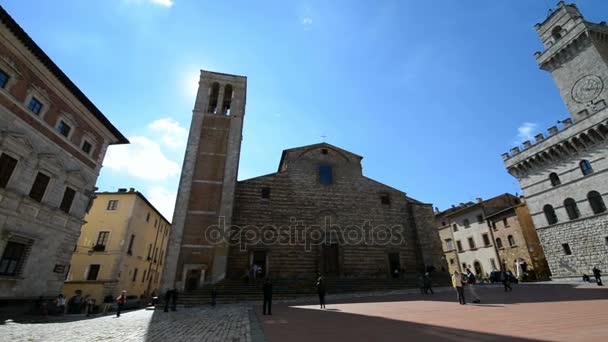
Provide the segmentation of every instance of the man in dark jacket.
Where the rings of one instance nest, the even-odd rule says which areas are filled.
[[[172,290],[170,289],[168,289],[165,294],[164,299],[164,312],[168,312],[169,310],[169,304],[171,300],[172,296]]]
[[[176,311],[177,302],[178,298],[178,290],[177,288],[173,288],[172,290],[171,297],[171,309],[172,311]]]
[[[326,289],[324,281],[321,275],[318,279],[316,286],[318,297],[319,295],[320,308],[323,309],[325,308],[325,301]]]
[[[269,276],[265,281],[263,287],[263,315],[266,315],[266,311],[268,311],[268,315],[272,315],[271,311],[272,299],[272,282]]]
[[[594,267],[592,271],[593,271],[593,274],[596,280],[597,285],[599,286],[603,286],[603,284],[601,280],[601,271],[596,267]]]

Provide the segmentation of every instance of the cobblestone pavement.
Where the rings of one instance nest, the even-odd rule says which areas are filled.
[[[433,295],[410,294],[340,299],[331,296],[327,298],[327,309],[321,311],[316,303],[281,303],[273,307],[273,316],[262,316],[257,306],[256,311],[261,322],[267,339],[271,342],[296,341],[442,341],[606,341],[608,334],[608,289],[595,286],[582,286],[552,284],[548,285],[525,285],[515,286],[512,292],[505,293],[502,288],[494,286],[479,286],[477,291],[481,297],[481,304],[458,305],[454,291],[442,291]]]
[[[22,323],[10,322],[0,326],[0,341],[59,341],[63,342],[76,341],[161,341],[165,342],[180,341],[240,342],[261,340],[259,334],[252,339],[250,319],[250,307],[243,305],[223,305],[215,308],[191,308],[165,313],[160,310],[140,310],[123,313],[119,319],[112,316],[99,317],[74,321],[56,321],[44,323]]]

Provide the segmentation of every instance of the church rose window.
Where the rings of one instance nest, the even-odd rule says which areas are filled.
[[[326,185],[331,185],[333,182],[332,167],[330,166],[319,166],[319,180],[321,184]]]

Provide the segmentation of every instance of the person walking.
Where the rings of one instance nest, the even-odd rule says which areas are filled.
[[[171,311],[175,312],[176,311],[178,296],[178,289],[174,287],[172,290],[171,295]]]
[[[89,317],[93,310],[95,304],[95,300],[89,295],[88,294],[85,298],[85,307],[86,317]]]
[[[459,304],[464,305],[466,304],[464,293],[462,278],[462,277],[458,271],[454,271],[454,273],[452,276],[452,284],[455,289],[457,292],[457,299],[458,297]]]
[[[117,311],[116,316],[117,318],[120,317],[121,312],[126,301],[126,298],[127,294],[126,290],[123,290],[120,295],[116,298],[117,304]]]
[[[103,315],[106,315],[111,308],[111,307],[113,303],[113,296],[110,294],[109,294],[104,297],[103,302],[104,306],[102,311]]]
[[[320,308],[324,309],[326,308],[325,303],[326,287],[323,279],[320,275],[319,277],[316,286],[317,293],[319,297]]]
[[[474,298],[473,303],[480,303],[480,299],[476,291],[476,279],[475,275],[471,272],[471,270],[467,268],[466,271],[467,287],[469,291],[473,298]]]
[[[272,291],[273,293],[272,282],[269,276],[265,281],[263,287],[263,315],[266,315],[268,311],[268,315],[272,315],[271,311],[272,301]]]
[[[601,270],[596,267],[598,266],[595,266],[592,271],[593,271],[593,274],[596,280],[597,285],[599,286],[603,286],[603,284],[601,280]]]
[[[213,287],[211,291],[211,303],[212,307],[215,307],[216,303],[217,294],[217,290],[216,287]]]
[[[501,274],[501,280],[503,284],[504,290],[506,292],[512,291],[512,287],[510,285],[510,277],[508,273],[504,271],[502,271]]]
[[[430,291],[430,294],[434,294],[434,293],[432,289],[432,280],[430,277],[429,271],[424,274],[423,281],[424,287],[424,291],[427,295]]]

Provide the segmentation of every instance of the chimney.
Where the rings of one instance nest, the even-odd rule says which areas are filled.
[[[439,207],[434,207],[434,210],[436,214],[440,213],[439,209],[437,208]]]
[[[482,198],[476,198],[477,203],[481,203],[483,201]]]
[[[127,189],[125,188],[119,188],[118,191],[119,193],[123,193],[127,192]]]
[[[453,204],[452,203],[451,208],[455,209],[453,208],[455,208],[457,207]]]
[[[131,187],[130,189],[129,187],[129,192],[131,193],[135,192],[135,188]]]

